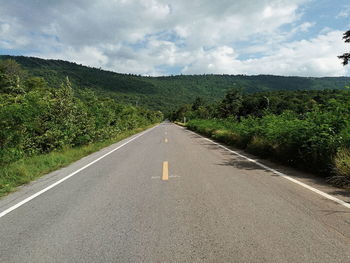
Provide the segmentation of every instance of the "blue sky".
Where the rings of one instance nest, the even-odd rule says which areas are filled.
[[[350,45],[343,42],[341,34],[350,29],[350,2],[346,0],[222,0],[218,1],[206,0],[179,0],[175,1],[157,0],[61,0],[50,1],[30,0],[0,0],[0,54],[23,55],[67,60],[91,66],[100,67],[118,72],[148,75],[193,74],[264,74],[310,76],[350,76],[349,68],[342,66],[337,56],[350,50]]]

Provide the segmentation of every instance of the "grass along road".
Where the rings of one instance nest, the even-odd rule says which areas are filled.
[[[132,135],[140,132],[155,125],[150,125],[145,127],[139,128],[121,133],[114,137],[114,138],[78,147],[71,148],[67,147],[63,149],[45,154],[38,155],[22,159],[7,165],[1,166],[0,169],[0,198],[11,192],[15,191],[17,187],[30,182],[43,175],[66,166],[86,156],[103,148],[126,138]]]

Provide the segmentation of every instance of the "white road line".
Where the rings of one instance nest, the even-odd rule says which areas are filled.
[[[236,155],[256,164],[257,165],[281,177],[301,186],[316,193],[345,207],[350,208],[350,204],[344,201],[326,193],[308,185],[293,178],[287,175],[267,166],[263,164],[256,160],[250,158],[230,149],[214,141],[199,134],[189,130],[189,131],[222,148]]]
[[[65,177],[47,187],[36,193],[28,197],[16,204],[7,209],[0,213],[0,218],[1,218],[7,214],[18,208],[28,202],[39,196],[58,185],[85,169],[94,164],[100,160],[114,152],[131,142],[145,134],[149,132],[158,126],[158,125],[146,131],[145,131],[131,139],[112,150],[98,158],[86,165],[75,171],[71,173]]]

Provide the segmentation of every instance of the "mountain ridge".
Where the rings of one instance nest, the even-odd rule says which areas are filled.
[[[45,78],[49,85],[54,87],[60,85],[63,78],[68,76],[75,88],[83,88],[92,89],[99,93],[102,93],[124,103],[136,105],[142,105],[154,110],[160,110],[167,113],[182,104],[190,103],[197,97],[201,97],[210,102],[216,101],[222,98],[228,90],[235,87],[243,89],[246,93],[280,90],[307,90],[340,89],[350,85],[350,77],[309,77],[289,76],[267,75],[232,75],[224,74],[182,75],[160,76],[155,77],[121,73],[110,71],[62,60],[37,58],[35,57],[0,55],[0,59],[13,59],[18,63],[31,75]]]

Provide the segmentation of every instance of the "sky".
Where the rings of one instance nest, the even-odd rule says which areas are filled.
[[[342,34],[350,28],[350,0],[344,0],[164,0],[0,0],[0,54],[32,56],[43,58],[60,59],[123,73],[129,73],[155,76],[185,74],[268,74],[290,76],[350,76],[350,66],[344,68],[337,56],[350,51],[350,44],[343,43]]]

